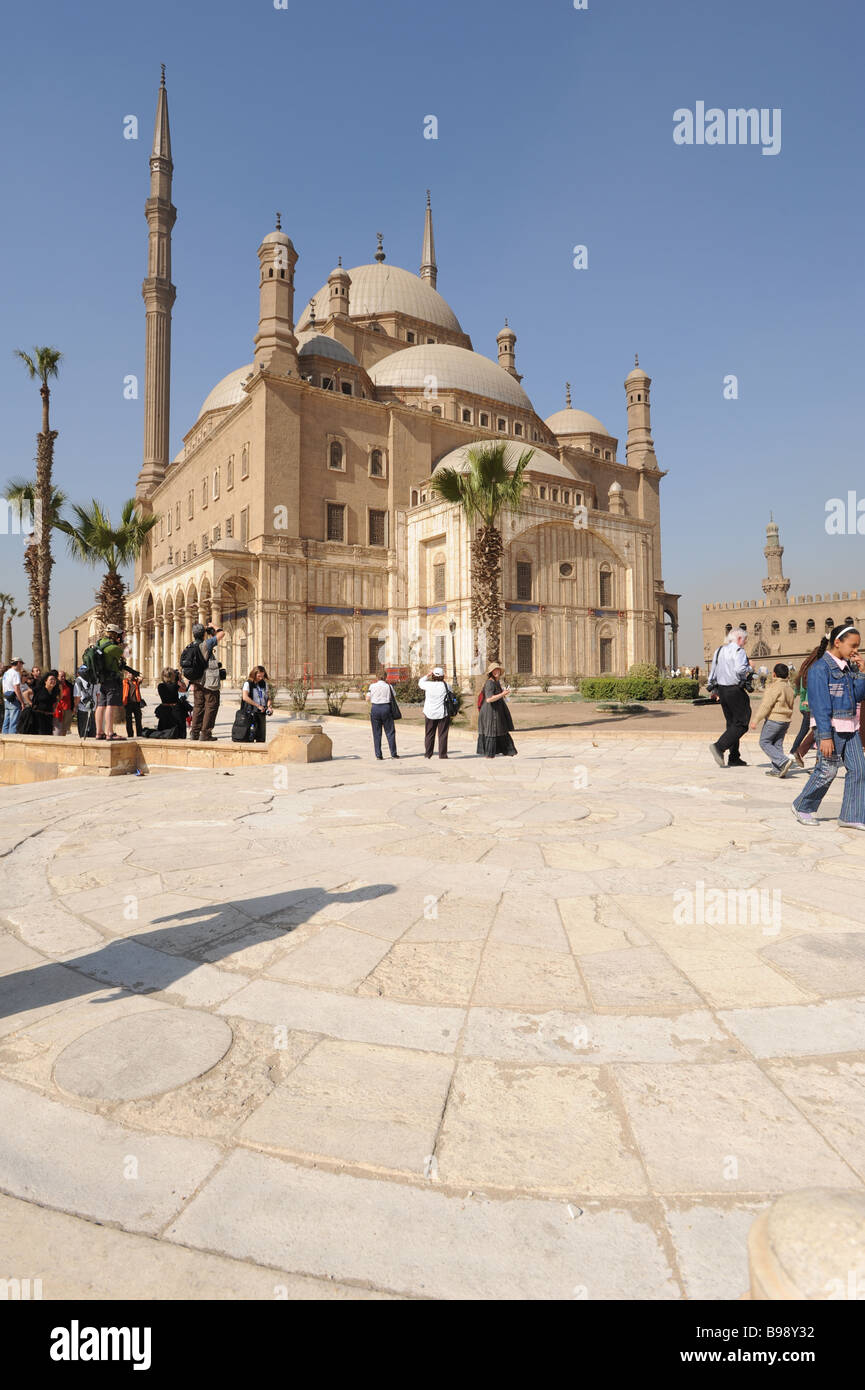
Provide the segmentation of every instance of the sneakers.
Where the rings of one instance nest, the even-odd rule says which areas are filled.
[[[839,827],[848,828],[861,831],[865,831],[865,823],[859,822],[847,822],[839,820]]]
[[[715,743],[710,743],[709,750],[718,766],[721,767],[725,766],[723,755],[718,749]]]
[[[797,750],[792,756],[797,765],[801,768],[805,768],[805,764],[803,759]]]
[[[778,771],[778,776],[782,778],[787,776],[795,764],[795,759],[792,755],[788,755],[784,763]]]
[[[799,822],[805,825],[811,826],[815,826],[819,824],[816,816],[812,813],[798,811],[794,805],[791,809]]]
[[[783,775],[778,769],[772,768],[765,773],[766,776],[775,777],[779,777]]]
[[[747,762],[738,758],[737,760],[728,761],[727,767],[744,767],[748,766]]]

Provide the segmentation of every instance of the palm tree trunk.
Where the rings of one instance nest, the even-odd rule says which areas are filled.
[[[13,649],[12,642],[12,615],[5,619],[5,649],[4,664],[8,666],[13,662],[12,653]]]
[[[37,440],[37,457],[36,494],[40,509],[38,530],[39,552],[39,602],[42,654],[45,668],[50,667],[50,630],[49,626],[50,594],[50,580],[53,561],[51,553],[51,528],[50,523],[52,494],[53,450],[57,432],[50,429],[49,416],[50,390],[44,381],[40,391],[42,402],[42,429]]]
[[[503,548],[501,533],[494,525],[479,527],[472,546],[474,578],[472,589],[473,613],[473,623],[479,635],[484,629],[486,633],[486,662],[501,659],[501,606],[500,591],[501,563]]]
[[[116,570],[108,570],[104,577],[97,595],[99,620],[104,625],[115,623],[121,628],[125,628],[125,584],[121,577]]]
[[[44,670],[40,601],[39,580],[39,562],[38,545],[35,541],[26,547],[24,565],[29,580],[29,599],[28,606],[33,626],[32,652],[33,664]]]

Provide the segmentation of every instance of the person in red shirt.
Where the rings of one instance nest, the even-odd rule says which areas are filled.
[[[73,717],[73,688],[67,677],[66,672],[62,670],[58,672],[57,688],[58,692],[53,712],[53,734],[59,736],[67,736]]]

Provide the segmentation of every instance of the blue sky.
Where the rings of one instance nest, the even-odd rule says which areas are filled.
[[[257,246],[277,207],[298,251],[298,305],[323,283],[338,254],[349,265],[371,261],[380,229],[389,261],[418,270],[425,189],[432,188],[440,289],[479,350],[491,356],[505,314],[517,334],[517,367],[541,416],[560,408],[569,378],[574,404],[599,416],[625,447],[624,379],[636,350],[653,379],[653,432],[662,468],[664,579],[682,597],[680,660],[701,660],[700,604],[760,595],[766,522],[775,508],[793,593],[865,588],[865,537],[826,535],[825,500],[864,487],[856,396],[863,357],[861,7],[848,3],[594,0],[581,12],[568,0],[412,4],[402,0],[274,8],[273,1],[71,5],[49,2],[5,9],[0,88],[4,140],[0,360],[3,478],[31,473],[40,403],[12,349],[51,342],[66,354],[53,399],[57,483],[76,501],[96,495],[115,512],[133,491],[141,456],[142,405],[122,399],[123,377],[143,373],[144,204],[159,62],[166,62],[175,164],[175,200],[172,453],[216,380],[251,358],[257,313]],[[672,112],[699,102],[718,107],[782,108],[782,152],[764,157],[759,147],[675,145]],[[53,630],[90,605],[97,577],[61,556],[55,573]],[[0,536],[0,587],[26,598],[18,539]],[[123,140],[123,117],[139,116],[140,140]],[[588,245],[588,270],[572,268],[572,246]],[[423,140],[423,117],[438,116],[439,140]],[[723,399],[723,378],[738,376],[739,400]],[[28,654],[29,620],[22,619],[15,645]]]

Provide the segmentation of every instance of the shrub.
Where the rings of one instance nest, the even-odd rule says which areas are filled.
[[[287,690],[292,711],[296,713],[302,713],[306,706],[312,683],[308,676],[302,676],[288,680]]]
[[[618,699],[623,700],[657,700],[661,698],[661,689],[660,682],[649,678],[630,675],[626,677],[601,677],[583,678],[580,685],[580,693],[586,698],[600,700]]]
[[[692,700],[698,697],[699,689],[699,681],[685,677],[678,678],[665,678],[662,683],[663,698],[674,700]]]
[[[328,714],[336,716],[340,715],[345,701],[349,692],[349,686],[342,683],[327,682],[324,687],[327,710]]]
[[[545,693],[549,691],[552,681],[551,675],[544,675],[539,678],[540,689]]]
[[[583,677],[580,683],[580,692],[585,698],[603,700],[617,698],[617,680],[612,677]]]
[[[514,673],[514,675],[506,676],[504,683],[508,685],[512,691],[516,691],[523,687],[525,683],[522,676],[518,673]]]
[[[654,682],[658,682],[660,678],[659,670],[658,666],[651,663],[634,663],[628,668],[628,677],[637,677],[647,679]]]
[[[423,703],[424,693],[419,686],[419,678],[415,675],[408,678],[394,683],[393,689],[398,701],[413,704]]]

